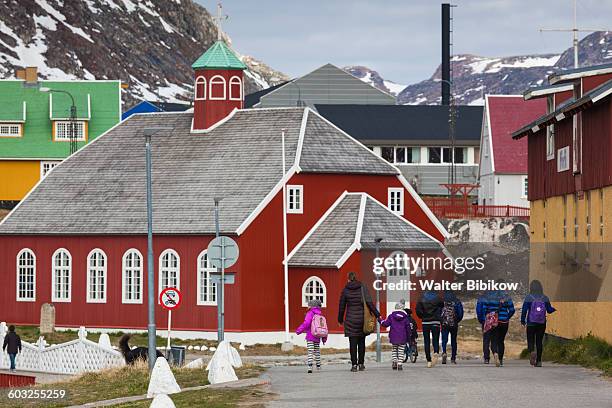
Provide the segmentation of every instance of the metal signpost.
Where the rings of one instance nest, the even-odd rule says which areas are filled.
[[[219,236],[211,241],[207,249],[208,259],[212,266],[221,271],[213,274],[213,281],[217,283],[218,295],[217,303],[218,315],[218,342],[224,341],[224,288],[225,284],[233,284],[235,273],[226,273],[225,269],[235,264],[239,255],[239,251],[237,243],[229,237],[225,236]]]
[[[170,350],[171,346],[171,326],[172,310],[178,308],[181,302],[181,294],[178,288],[170,287],[165,289],[160,293],[159,300],[161,305],[164,309],[168,310],[168,327],[167,346],[167,350]]]

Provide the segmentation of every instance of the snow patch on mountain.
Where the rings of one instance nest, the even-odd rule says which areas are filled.
[[[364,66],[347,66],[342,69],[348,73],[356,77],[366,83],[378,89],[395,96],[401,92],[406,86],[396,83],[396,82],[385,79],[376,71]]]

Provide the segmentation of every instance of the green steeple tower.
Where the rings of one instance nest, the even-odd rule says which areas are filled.
[[[213,44],[210,48],[195,61],[192,66],[193,70],[206,69],[239,69],[243,70],[247,68],[246,66],[226,44],[221,39]]]

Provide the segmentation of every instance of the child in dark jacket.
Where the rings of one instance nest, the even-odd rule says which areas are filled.
[[[380,324],[384,327],[390,327],[389,336],[389,340],[392,345],[392,369],[397,370],[402,370],[402,360],[399,353],[403,353],[404,346],[410,341],[412,335],[412,331],[409,319],[404,309],[404,303],[398,302],[395,306],[395,311],[388,316],[386,320],[380,319]]]
[[[312,322],[314,317],[322,314],[321,309],[322,302],[317,299],[313,299],[308,302],[309,309],[302,324],[296,329],[296,334],[306,333],[307,349],[307,359],[308,373],[312,373],[313,367],[313,359],[315,363],[317,370],[321,370],[320,343],[321,339],[324,345],[327,341],[327,337],[323,337],[321,338],[314,335],[311,331]]]

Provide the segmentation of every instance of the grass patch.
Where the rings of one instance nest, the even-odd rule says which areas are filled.
[[[247,405],[252,408],[264,407],[264,401],[269,399],[269,395],[255,388],[246,388],[248,389],[221,390],[213,390],[207,389],[184,392],[178,394],[174,394],[169,396],[173,401],[176,407],[196,407],[219,408],[226,408]],[[114,405],[113,408],[148,408],[151,404],[151,400],[141,400],[143,401],[131,402],[126,404]]]
[[[612,345],[603,340],[590,334],[586,336],[571,340],[564,340],[547,336],[544,345],[542,360],[563,364],[574,364],[589,368],[593,368],[601,370],[605,376],[612,376]],[[529,353],[526,348],[521,354],[521,358],[529,358]]]
[[[7,400],[4,392],[0,398],[0,406],[23,407],[58,407],[81,404],[115,398],[146,394],[149,381],[149,373],[145,363],[141,362],[133,366],[127,366],[120,368],[105,370],[94,373],[86,373],[68,381],[50,384],[38,385],[32,388],[37,389],[66,390],[67,396],[64,400],[49,400],[45,401],[37,400]],[[178,384],[183,388],[199,386],[208,384],[206,371],[201,369],[173,368],[173,372]],[[235,370],[237,375],[241,379],[257,376],[262,372],[263,368],[248,365]],[[212,390],[208,393],[214,394],[217,392]]]

